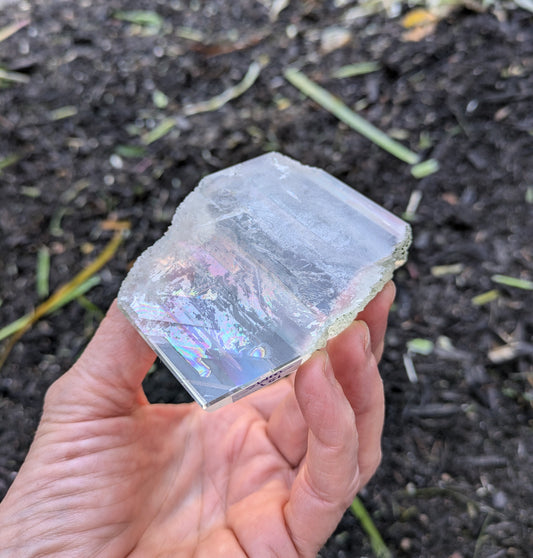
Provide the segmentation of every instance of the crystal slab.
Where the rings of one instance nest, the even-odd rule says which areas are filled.
[[[165,364],[203,408],[213,409],[242,397],[290,373],[315,350],[346,327],[391,277],[395,269],[405,261],[411,238],[409,225],[324,171],[303,165],[279,153],[269,153],[207,176],[179,206],[165,235],[138,258],[122,285],[118,297],[119,306]]]

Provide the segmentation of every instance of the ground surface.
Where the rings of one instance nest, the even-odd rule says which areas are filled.
[[[532,292],[493,283],[495,273],[533,280],[533,19],[529,12],[511,8],[482,13],[462,8],[445,17],[425,39],[406,42],[399,18],[386,13],[354,18],[354,2],[293,2],[276,17],[269,18],[266,2],[81,0],[7,3],[0,12],[0,27],[28,18],[32,23],[0,43],[0,67],[20,73],[26,84],[3,80],[0,102],[0,222],[0,328],[26,313],[39,303],[35,285],[37,253],[46,246],[51,254],[50,286],[52,290],[73,277],[105,247],[118,220],[130,222],[131,233],[99,275],[101,281],[80,300],[41,320],[15,347],[0,373],[0,495],[7,489],[23,459],[39,417],[43,395],[48,385],[73,362],[94,330],[101,310],[109,306],[133,258],[163,233],[176,206],[203,175],[274,148],[335,175],[400,216],[414,193],[422,199],[412,218],[415,240],[408,265],[397,273],[398,294],[382,368],[388,399],[383,466],[361,497],[394,556],[530,557],[533,546],[533,417]],[[442,170],[419,181],[411,176],[409,166],[373,145],[306,98],[283,78],[283,70],[295,65],[369,120],[414,150],[439,160]],[[320,555],[326,557],[371,555],[367,538],[349,512]],[[209,99],[239,82],[255,59],[265,65],[253,87],[219,110],[185,117],[184,106]],[[185,394],[162,366],[145,381],[152,401],[182,401]],[[155,10],[164,20],[158,32],[114,18],[113,13],[136,8]],[[407,342],[418,337],[436,343],[431,355],[408,354],[417,373],[409,379],[403,362]],[[336,80],[330,73],[347,64],[378,61],[377,72]],[[142,136],[167,117],[176,117],[171,132],[144,146]],[[497,288],[493,301],[475,306],[473,297]],[[347,29],[352,39],[332,51],[331,36],[342,42]]]

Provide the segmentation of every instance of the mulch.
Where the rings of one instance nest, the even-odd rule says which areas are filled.
[[[35,285],[38,252],[46,247],[50,254],[50,290],[68,281],[99,254],[120,224],[126,221],[131,230],[111,261],[99,272],[100,283],[76,301],[40,321],[17,343],[0,372],[0,495],[4,494],[23,460],[37,424],[46,387],[76,360],[136,256],[164,232],[176,206],[204,175],[273,149],[330,172],[401,217],[418,197],[419,203],[409,216],[415,237],[408,264],[396,273],[398,295],[390,322],[382,368],[388,402],[381,469],[360,497],[394,556],[528,557],[533,547],[533,316],[533,291],[496,282],[498,274],[533,281],[533,15],[527,11],[495,2],[488,11],[475,1],[449,13],[413,40],[406,38],[400,13],[356,14],[357,2],[291,2],[278,14],[268,15],[271,2],[161,1],[92,0],[52,2],[5,3],[0,12],[0,28],[27,18],[31,22],[0,43],[0,68],[17,74],[19,81],[0,80],[0,167],[0,213],[0,328],[32,310],[40,302]],[[282,77],[288,67],[296,67],[413,151],[439,160],[440,171],[420,179],[412,177],[409,166],[386,153],[301,94]],[[349,511],[321,553],[322,557],[371,555],[368,539]],[[212,98],[241,81],[254,60],[264,65],[253,86],[219,109],[188,116],[183,107]],[[181,402],[189,399],[161,364],[144,382],[150,401]],[[339,80],[331,73],[346,65],[370,61],[379,63],[376,71]],[[150,10],[162,16],[151,25],[135,25],[117,16],[117,11]],[[146,135],[167,118],[175,119],[166,134],[147,145]],[[418,354],[408,342],[418,339],[430,340],[428,354]],[[475,297],[494,290],[485,301]]]

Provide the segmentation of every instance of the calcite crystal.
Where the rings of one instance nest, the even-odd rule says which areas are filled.
[[[279,153],[270,153],[207,176],[180,205],[166,234],[138,258],[122,285],[118,296],[119,306],[162,360],[203,408],[213,409],[242,397],[290,373],[317,348],[346,327],[391,277],[395,268],[404,263],[411,238],[410,227],[404,222],[322,170],[305,166]]]

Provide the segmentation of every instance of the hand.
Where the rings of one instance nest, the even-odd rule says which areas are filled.
[[[140,385],[155,356],[114,304],[80,359],[46,394],[42,419],[27,457],[0,508],[0,556],[135,557],[171,556],[176,557],[315,556],[335,528],[357,491],[369,480],[381,459],[380,441],[384,412],[383,390],[377,367],[382,350],[388,310],[394,297],[394,285],[390,282],[351,326],[303,364],[295,375],[210,414],[195,404],[173,405],[149,404]]]

